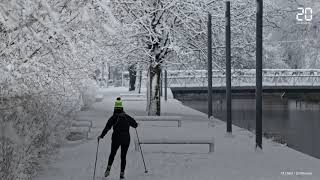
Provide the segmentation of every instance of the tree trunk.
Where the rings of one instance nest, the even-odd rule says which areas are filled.
[[[151,90],[150,85],[150,69],[148,69],[147,75],[146,86],[146,90],[147,88],[146,92],[147,102],[146,108],[146,112],[150,111],[149,110],[150,104],[150,88]]]
[[[136,69],[135,64],[131,65],[130,65],[128,70],[129,72],[129,79],[130,77],[129,84],[129,91],[133,91],[135,90],[136,76]]]
[[[149,83],[148,88],[149,93],[148,100],[148,114],[149,116],[154,115],[160,116],[160,79],[161,69],[160,65],[156,65],[154,68],[151,64],[149,67]]]
[[[142,79],[142,70],[140,70],[139,73],[139,88],[138,93],[140,94],[141,93]]]

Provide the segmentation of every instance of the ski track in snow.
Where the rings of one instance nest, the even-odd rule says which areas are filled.
[[[172,98],[162,104],[163,115],[181,115],[186,118],[182,122],[182,129],[186,130],[190,130],[191,135],[200,135],[212,134],[215,139],[215,149],[213,153],[208,153],[208,145],[142,145],[143,150],[146,163],[149,173],[145,174],[140,152],[134,151],[134,142],[135,135],[133,129],[131,129],[131,144],[127,155],[126,180],[225,180],[230,180],[235,179],[240,180],[273,180],[294,179],[319,180],[320,160],[301,153],[282,145],[273,142],[269,140],[264,139],[264,148],[261,152],[255,150],[255,139],[252,133],[237,127],[233,126],[233,137],[226,136],[225,131],[225,123],[218,120],[215,121],[215,127],[208,127],[207,115],[185,106],[180,102]],[[57,155],[52,158],[50,164],[44,165],[45,169],[37,178],[37,180],[89,180],[93,178],[93,174],[95,155],[97,143],[96,137],[100,134],[112,112],[115,98],[121,93],[127,92],[127,88],[111,88],[101,90],[104,96],[103,101],[95,103],[90,109],[84,112],[80,112],[81,116],[89,118],[93,123],[93,128],[89,139],[78,145],[68,145],[62,147]],[[100,142],[96,175],[96,180],[114,180],[119,179],[120,169],[120,150],[117,154],[109,177],[105,178],[103,177],[110,149],[110,140],[112,132],[108,132],[104,139]],[[146,115],[145,111],[145,102],[125,101],[124,104],[125,111],[131,116],[138,115]],[[141,125],[138,129],[139,134],[151,132],[163,132],[169,136],[175,136],[172,132],[176,127],[169,128],[156,126],[156,122],[154,126]],[[280,173],[293,171],[312,172],[313,174],[309,176],[287,175],[286,177]],[[148,137],[153,137],[151,133]]]

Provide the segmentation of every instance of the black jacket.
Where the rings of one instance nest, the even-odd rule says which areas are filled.
[[[129,130],[130,126],[134,128],[136,128],[138,125],[136,121],[130,116],[123,112],[119,113],[114,113],[109,119],[105,127],[100,136],[102,138],[106,135],[109,130],[113,127],[113,133],[118,134],[125,134],[129,135]]]

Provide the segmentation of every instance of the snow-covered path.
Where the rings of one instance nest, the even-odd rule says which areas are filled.
[[[163,102],[162,109],[164,115],[180,115],[185,117],[181,128],[186,131],[193,135],[214,136],[215,140],[215,149],[213,153],[208,153],[208,145],[142,145],[147,166],[149,173],[145,174],[140,152],[134,151],[133,141],[135,136],[133,128],[131,134],[131,145],[128,153],[127,160],[126,179],[131,180],[230,180],[235,179],[239,180],[276,179],[309,179],[320,180],[320,160],[265,139],[263,152],[256,152],[254,147],[255,145],[255,139],[253,134],[240,128],[233,126],[233,131],[234,137],[225,136],[225,123],[217,120],[214,127],[208,127],[208,123],[206,115],[183,105],[178,101],[174,99],[169,99],[167,103]],[[90,134],[90,139],[80,144],[68,145],[63,146],[55,159],[49,164],[47,169],[36,180],[87,180],[92,179],[96,147],[97,143],[96,138],[103,128],[113,109],[114,99],[121,93],[128,91],[123,88],[111,88],[102,90],[104,96],[104,100],[94,104],[89,110],[78,113],[78,116],[92,120],[94,128]],[[107,159],[110,149],[110,138],[111,132],[109,132],[105,138],[101,141],[99,151],[97,167],[97,179],[102,179],[101,177],[106,167]],[[158,126],[143,124],[138,128],[139,136],[147,136],[151,137],[158,133],[164,133],[168,136],[174,136],[175,129],[179,127],[162,127],[167,125],[176,126],[169,123]],[[145,115],[145,102],[141,101],[124,101],[124,109],[131,115]],[[109,179],[118,179],[120,166],[120,154],[118,151]],[[281,172],[312,172],[312,175],[281,175]]]

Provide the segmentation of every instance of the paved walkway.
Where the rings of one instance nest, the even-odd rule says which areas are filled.
[[[191,134],[210,135],[215,137],[215,149],[214,153],[207,153],[209,147],[200,145],[142,145],[149,173],[144,175],[144,170],[140,152],[135,152],[133,143],[132,142],[128,154],[126,176],[128,180],[222,180],[241,179],[245,180],[270,179],[310,179],[319,180],[320,160],[265,139],[263,152],[257,152],[254,147],[255,143],[254,135],[246,130],[233,126],[233,131],[234,137],[225,136],[225,123],[216,119],[213,127],[208,127],[208,122],[206,114],[200,112],[185,106],[180,102],[174,99],[170,99],[166,102],[162,102],[162,107],[163,115],[180,115],[185,117],[182,123],[182,128]],[[78,117],[91,119],[93,126],[92,131],[89,135],[89,140],[86,140],[79,144],[67,144],[60,149],[60,151],[37,179],[40,180],[85,180],[92,179],[96,147],[97,143],[96,138],[100,133],[105,125],[107,118],[111,116],[115,98],[121,93],[128,92],[123,88],[112,88],[101,91],[105,97],[102,102],[95,103],[92,107],[85,111],[79,112]],[[110,151],[110,132],[106,137],[101,141],[99,152],[97,168],[97,179],[101,179],[106,165],[107,157]],[[141,101],[126,101],[124,104],[125,109],[129,115],[146,115],[145,108],[145,102]],[[155,124],[151,126],[143,125],[138,128],[138,132],[151,132],[168,131],[168,137],[176,127],[160,127],[163,126],[170,126],[173,124]],[[118,179],[120,170],[119,153],[118,153],[113,166],[109,179]],[[302,176],[294,175],[281,175],[281,172],[297,172],[312,172],[312,175],[306,175]],[[132,130],[132,141],[135,135]]]

